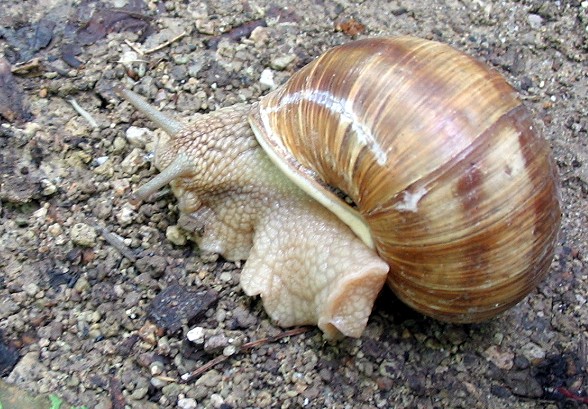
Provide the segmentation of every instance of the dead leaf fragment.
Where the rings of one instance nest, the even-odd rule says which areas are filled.
[[[24,107],[23,100],[23,93],[12,74],[10,64],[4,59],[0,57],[0,116],[9,122],[22,121],[30,119],[31,115]]]
[[[168,333],[173,333],[179,330],[184,323],[188,323],[193,321],[203,314],[214,303],[218,300],[218,294],[213,291],[192,291],[178,284],[174,284],[167,288],[154,298],[150,306],[149,311],[149,318],[160,327],[166,329]]]
[[[335,29],[342,32],[350,37],[354,37],[360,34],[365,31],[365,25],[356,20],[352,17],[344,20],[340,20],[335,23]]]

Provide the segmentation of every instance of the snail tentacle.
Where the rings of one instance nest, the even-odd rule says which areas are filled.
[[[123,87],[123,86],[119,84],[114,87],[113,88],[116,94],[123,98],[134,106],[138,110],[157,125],[157,127],[161,129],[171,136],[175,135],[181,131],[184,127],[182,123],[163,113],[156,108],[149,104],[146,100],[136,93]]]
[[[186,155],[180,153],[173,161],[173,162],[166,167],[158,174],[134,192],[134,195],[141,200],[146,200],[154,193],[177,178],[184,176],[190,173],[192,165]]]

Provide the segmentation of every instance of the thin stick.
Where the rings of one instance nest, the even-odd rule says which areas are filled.
[[[19,64],[10,69],[13,74],[23,74],[25,73],[41,67],[41,64],[39,58],[34,58],[30,60]]]
[[[242,354],[250,351],[253,349],[266,344],[275,342],[279,340],[287,337],[299,335],[307,332],[311,330],[311,327],[300,327],[286,331],[272,337],[268,337],[242,344],[239,350]],[[220,363],[228,359],[233,355],[225,356],[227,355],[219,355],[206,363],[192,372],[191,373],[182,375],[182,381],[186,383],[191,381],[214,367]]]
[[[160,376],[155,376],[154,378],[162,381],[169,382],[175,382],[176,380],[176,379],[171,377],[165,376],[158,375]]]
[[[101,234],[105,240],[117,250],[125,257],[134,263],[137,259],[133,252],[128,248],[122,240],[110,232],[105,228],[98,226],[94,226]]]
[[[218,364],[228,359],[230,357],[223,355],[219,355],[206,363],[189,374],[182,375],[182,381],[186,382],[186,383],[191,381],[211,369]]]
[[[138,54],[142,56],[144,55],[144,50],[139,47],[130,41],[126,39],[123,41]],[[142,62],[144,62],[143,60]]]
[[[72,98],[66,100],[71,104],[75,111],[76,111],[94,128],[98,128],[99,126],[95,119],[91,116],[91,114],[84,109]]]
[[[153,48],[144,51],[144,54],[149,54],[160,50],[166,47],[179,40],[188,34],[185,30],[184,32],[173,38]]]
[[[294,329],[283,332],[273,337],[268,337],[246,343],[243,344],[240,348],[240,352],[247,352],[254,348],[258,347],[262,345],[275,342],[287,337],[299,335],[308,332],[312,327],[299,327]]]

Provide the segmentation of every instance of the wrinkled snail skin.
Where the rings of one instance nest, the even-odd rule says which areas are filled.
[[[178,201],[181,225],[192,232],[201,249],[216,252],[231,260],[247,259],[241,275],[241,286],[248,295],[260,295],[269,316],[282,326],[317,324],[329,338],[361,335],[381,287],[386,282],[401,299],[419,311],[447,322],[477,322],[491,317],[520,301],[548,272],[553,255],[560,217],[556,170],[547,143],[538,137],[529,114],[505,79],[479,62],[443,44],[409,37],[360,40],[332,49],[292,76],[288,82],[251,106],[237,105],[203,115],[186,128],[155,110],[128,89],[116,91],[171,135],[157,143],[155,165],[161,172],[135,193],[144,199],[170,182]],[[354,201],[353,209],[331,192],[340,191]]]

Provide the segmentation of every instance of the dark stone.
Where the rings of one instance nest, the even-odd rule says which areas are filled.
[[[57,269],[53,268],[49,270],[48,269],[47,274],[49,278],[49,285],[53,288],[57,290],[60,286],[65,284],[71,289],[75,284],[77,282],[78,276],[74,275],[69,272],[64,272]]]
[[[426,391],[425,383],[425,379],[423,375],[419,374],[415,374],[417,375],[408,375],[407,378],[408,387],[417,395],[424,395]]]
[[[537,398],[542,396],[543,390],[541,386],[536,379],[532,377],[529,371],[525,370],[523,371],[515,371],[507,373],[504,378],[504,381],[506,385],[514,395],[532,398]]]
[[[156,256],[146,256],[138,259],[135,264],[138,270],[142,273],[147,273],[153,278],[158,278],[162,277],[165,272],[166,266],[167,268],[167,263],[164,257],[155,255]]]
[[[529,360],[525,357],[521,355],[516,355],[514,359],[514,364],[516,368],[521,369],[527,369],[530,365],[530,364]]]
[[[366,356],[378,359],[384,356],[387,352],[382,345],[382,343],[371,338],[366,338],[362,344],[362,350]]]
[[[183,324],[189,324],[193,323],[205,313],[208,308],[218,300],[218,294],[212,290],[202,291],[192,291],[178,284],[174,284],[167,288],[154,298],[149,308],[148,317],[160,327],[165,329],[169,333],[174,333],[180,329]]]
[[[19,360],[19,354],[17,350],[11,346],[4,343],[0,337],[0,376],[4,376],[11,372],[13,368]]]
[[[578,391],[577,386],[582,380],[584,369],[584,360],[576,354],[572,353],[550,355],[536,366],[533,371],[536,382],[541,385],[544,392],[542,397],[543,399],[569,403],[571,405],[566,407],[584,407],[583,404],[588,404],[588,399],[583,390]]]
[[[98,305],[111,301],[118,299],[113,289],[113,285],[109,283],[103,283],[99,282],[92,285],[91,291],[92,297],[93,302]]]
[[[510,397],[511,396],[512,396],[511,392],[506,388],[500,385],[492,385],[490,389],[492,394],[497,397],[505,399]]]
[[[126,338],[118,345],[117,349],[117,353],[124,357],[129,356],[134,346],[139,339],[139,336],[135,334],[132,335]]]

